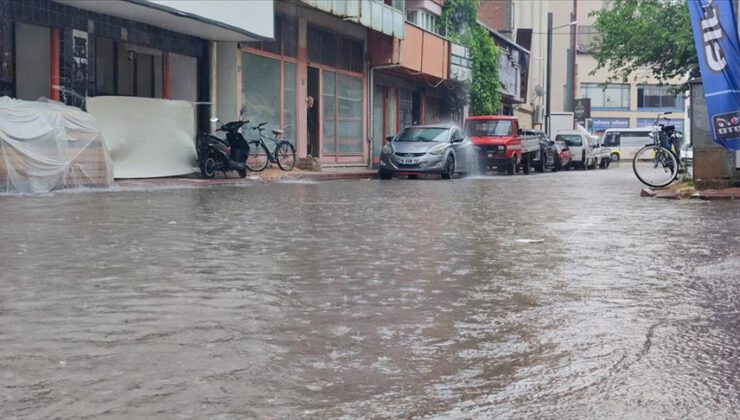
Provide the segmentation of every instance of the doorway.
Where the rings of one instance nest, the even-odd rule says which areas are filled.
[[[320,106],[319,102],[321,97],[319,82],[319,69],[314,67],[308,66],[308,76],[307,93],[308,97],[312,98],[313,102],[311,105],[311,100],[307,100],[307,130],[308,136],[307,153],[313,157],[320,158],[320,144],[319,140],[320,136],[319,123],[319,112]]]

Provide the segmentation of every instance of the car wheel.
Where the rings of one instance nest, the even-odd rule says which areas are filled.
[[[506,172],[510,175],[514,175],[516,171],[517,167],[517,161],[516,156],[514,156],[509,163],[506,168]]]
[[[386,171],[379,171],[379,178],[382,180],[389,180],[392,178],[393,174],[392,172]]]
[[[562,162],[560,159],[556,159],[552,168],[552,172],[556,172],[561,170],[562,168]]]
[[[449,155],[445,163],[445,171],[442,175],[443,180],[444,179],[451,179],[454,177],[455,169],[455,161],[453,156]]]
[[[611,156],[611,160],[616,162],[620,160],[620,157],[618,153],[612,153]]]

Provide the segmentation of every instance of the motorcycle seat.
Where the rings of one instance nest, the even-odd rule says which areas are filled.
[[[271,129],[272,133],[277,136],[279,135],[283,135],[284,134],[284,130],[278,129]]]

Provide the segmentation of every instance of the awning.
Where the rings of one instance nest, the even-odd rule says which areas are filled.
[[[126,0],[104,1],[76,0],[52,0],[59,3],[93,12],[117,17],[147,24],[176,32],[214,41],[249,41],[272,40],[274,35],[274,12],[272,0],[254,0],[247,2],[239,2],[224,0]]]

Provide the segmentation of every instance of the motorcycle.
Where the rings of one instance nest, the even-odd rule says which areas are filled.
[[[220,124],[216,131],[226,132],[225,140],[209,133],[203,133],[198,136],[196,143],[197,157],[201,173],[204,178],[213,178],[217,171],[223,171],[225,176],[227,171],[235,170],[241,179],[247,176],[247,167],[246,162],[249,150],[248,143],[239,130],[250,121],[241,119],[243,112],[240,116],[240,120],[226,123],[221,122],[218,118],[211,118],[210,122]]]

